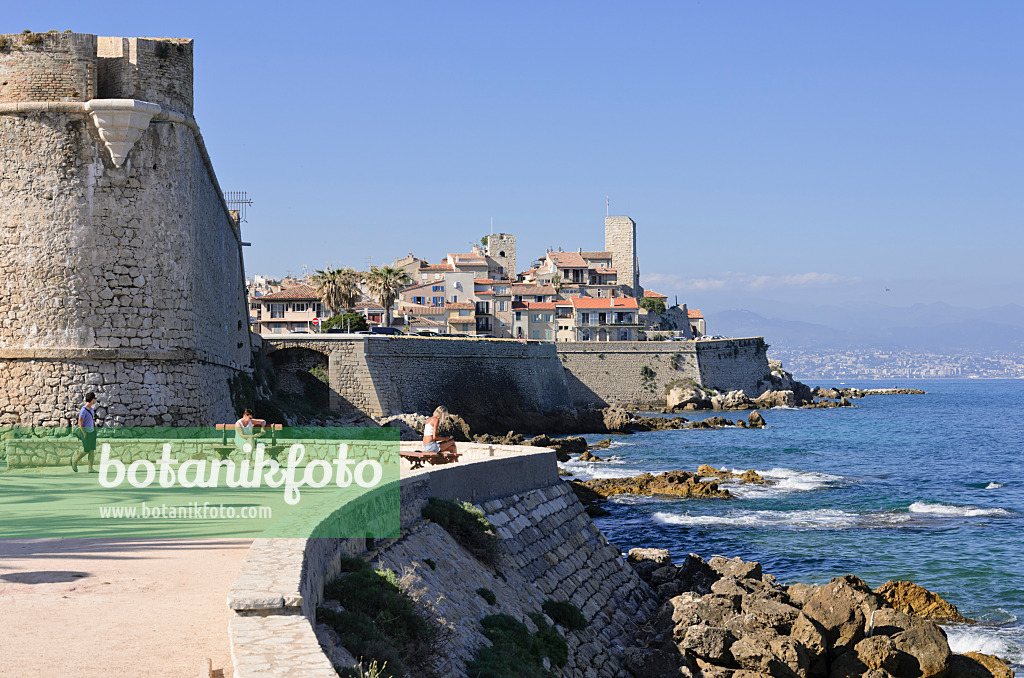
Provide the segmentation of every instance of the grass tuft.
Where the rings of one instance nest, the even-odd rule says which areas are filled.
[[[436,523],[445,530],[462,546],[482,563],[493,568],[498,562],[497,537],[493,527],[487,520],[483,512],[467,502],[458,502],[431,497],[422,512],[423,517]]]

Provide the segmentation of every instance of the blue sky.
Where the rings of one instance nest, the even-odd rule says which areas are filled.
[[[111,35],[187,36],[195,39],[196,114],[224,190],[247,190],[255,202],[245,226],[248,271],[281,274],[330,264],[363,267],[412,252],[435,262],[447,251],[464,251],[490,228],[517,234],[521,269],[550,246],[601,248],[606,194],[612,211],[637,220],[642,283],[696,307],[749,308],[771,301],[789,304],[906,304],[941,301],[985,306],[1020,301],[1024,162],[1021,121],[1024,117],[1022,3],[929,2],[404,3],[136,3],[127,11],[104,12],[82,2],[12,3],[4,9],[4,32],[57,29]]]

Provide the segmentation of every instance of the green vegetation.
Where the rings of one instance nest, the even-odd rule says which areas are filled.
[[[343,558],[340,568],[345,574],[325,587],[324,598],[340,601],[345,610],[339,611],[323,607],[318,608],[317,615],[318,620],[331,626],[338,635],[342,645],[362,663],[369,663],[370,671],[377,671],[377,677],[399,678],[405,674],[407,666],[413,668],[412,674],[429,672],[429,658],[437,628],[418,612],[411,598],[399,587],[395,573],[389,570],[377,570],[361,558]]]
[[[366,277],[367,287],[384,309],[385,317],[385,326],[391,326],[391,309],[400,291],[412,282],[411,276],[403,269],[390,266],[382,266],[372,270]]]
[[[431,497],[422,512],[423,517],[436,523],[445,530],[462,546],[482,563],[493,568],[498,564],[497,537],[493,527],[487,520],[483,512],[467,502],[458,502]]]
[[[0,36],[0,51],[6,50],[11,44],[10,39],[4,36]]]
[[[343,309],[347,312],[351,312],[361,296],[360,285],[366,274],[349,267],[338,269],[332,269],[328,264],[324,270],[318,270],[312,277],[310,282],[315,287],[323,302],[328,308],[335,311]]]
[[[368,330],[368,326],[365,317],[358,313],[345,313],[332,316],[321,324],[322,330],[333,329],[342,329],[346,331],[356,332]]]
[[[26,30],[24,33],[25,37],[23,41],[25,45],[36,45],[44,43],[44,35],[39,33],[35,33]]]
[[[425,564],[429,566],[431,570],[436,570],[437,566],[436,562],[433,560],[429,558],[424,558],[423,561]]]
[[[494,593],[490,590],[484,587],[476,588],[476,591],[488,604],[492,606],[496,604],[496,597]]]
[[[319,381],[325,384],[329,384],[329,376],[327,368],[321,365],[317,365],[309,369],[309,374]]]
[[[475,659],[467,662],[467,672],[473,678],[554,678],[554,674],[543,667],[543,660],[546,656],[557,666],[564,666],[568,658],[568,648],[564,639],[545,622],[542,615],[536,613],[529,615],[539,629],[533,635],[525,624],[506,614],[489,615],[482,620],[483,632],[493,645],[479,650]]]
[[[662,313],[666,312],[666,305],[664,299],[645,297],[640,299],[639,306],[649,312]]]
[[[653,381],[656,376],[656,372],[650,367],[645,365],[641,367],[640,372],[641,379],[645,382]]]
[[[548,599],[543,603],[542,608],[547,615],[558,624],[565,628],[576,631],[584,630],[588,625],[588,622],[580,610],[574,605],[567,601],[557,601],[552,599]]]
[[[481,246],[486,248],[488,243],[489,237],[488,235],[483,235],[480,240]]]
[[[360,664],[354,667],[341,667],[335,666],[334,668],[341,678],[380,678],[389,675],[386,671],[387,667],[386,663],[383,665],[378,665],[377,661],[373,660],[368,665]]]

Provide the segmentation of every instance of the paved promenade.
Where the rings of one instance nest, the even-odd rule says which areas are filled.
[[[224,602],[252,540],[226,539],[105,540],[101,539],[0,539],[0,658],[0,676],[54,676],[107,678],[111,676],[198,677],[205,658],[209,657],[225,677],[232,674],[227,630],[229,611]]]

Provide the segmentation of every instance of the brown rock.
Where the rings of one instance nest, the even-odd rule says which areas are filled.
[[[709,594],[715,582],[722,576],[712,569],[704,559],[697,555],[690,553],[681,565],[677,574],[677,581],[683,586],[683,590],[695,592],[701,595]]]
[[[904,613],[889,607],[883,607],[873,612],[869,617],[869,624],[874,635],[886,635],[891,636],[927,622],[922,620],[913,618]]]
[[[745,670],[769,674],[774,677],[790,677],[807,676],[808,662],[806,653],[800,644],[790,637],[764,634],[766,635],[744,637],[733,643],[730,649],[735,663]]]
[[[585,462],[600,462],[604,460],[596,455],[592,454],[589,450],[586,450],[578,459]]]
[[[807,654],[809,663],[808,674],[809,678],[821,678],[828,675],[828,647],[823,628],[804,614],[801,613],[791,627],[790,635],[803,646]]]
[[[956,607],[930,591],[909,581],[888,581],[874,592],[894,608],[911,616],[927,619],[960,623],[966,623],[970,621],[959,613]]]
[[[963,654],[954,654],[951,658],[951,675],[955,678],[1013,678],[1014,673],[1007,664],[997,657],[976,652],[970,652]]]
[[[866,616],[879,607],[873,595],[864,593],[839,579],[833,579],[828,585],[817,587],[803,606],[803,612],[823,628],[830,650],[830,657],[836,657],[852,649],[854,645],[865,637]]]
[[[638,678],[657,678],[673,676],[677,678],[681,675],[679,668],[684,659],[676,654],[653,648],[630,647],[625,649],[623,655],[623,665],[632,675]]]
[[[671,610],[671,618],[674,625],[673,635],[677,638],[684,638],[688,627],[704,622],[711,626],[724,627],[726,621],[736,615],[739,610],[739,598],[713,595],[698,597],[691,593],[685,593],[670,600]]]
[[[747,422],[750,428],[763,428],[766,423],[762,415],[758,411],[754,411],[749,414]]]
[[[619,494],[652,495],[664,495],[685,498],[733,498],[728,490],[720,489],[716,482],[702,482],[698,475],[685,471],[670,471],[656,476],[648,473],[628,478],[615,478],[593,479],[581,484],[604,498]]]
[[[652,561],[660,567],[673,564],[669,550],[664,549],[650,548],[633,548],[628,551],[627,560],[628,563],[634,563],[642,561]]]
[[[591,444],[590,447],[594,449],[606,449],[610,447],[611,443],[611,439],[603,439]]]
[[[899,669],[896,675],[909,678],[942,678],[950,674],[951,654],[945,634],[936,624],[925,624],[902,632],[892,637],[895,647],[900,654]]]
[[[730,631],[702,623],[688,628],[684,637],[679,643],[680,650],[715,664],[731,664],[733,660],[729,650],[736,639]]]
[[[863,639],[855,645],[854,650],[859,660],[869,668],[882,670],[892,673],[896,673],[900,665],[900,659],[894,640],[887,636],[881,635]]]
[[[738,579],[761,579],[762,575],[762,569],[760,563],[756,561],[744,561],[738,557],[727,559],[721,556],[715,556],[709,562],[709,566],[721,575],[726,576],[734,577]]]
[[[787,587],[786,591],[790,600],[790,603],[797,607],[802,607],[818,587],[817,586],[800,583],[796,583]]]
[[[717,469],[706,464],[703,464],[698,467],[697,474],[703,477],[716,477],[722,479],[738,479],[745,483],[758,484],[768,484],[770,483],[752,469],[741,474],[737,474],[723,469]]]
[[[770,599],[752,596],[744,596],[741,605],[741,611],[763,621],[765,625],[784,635],[790,634],[793,624],[801,614],[800,610],[792,606]]]

